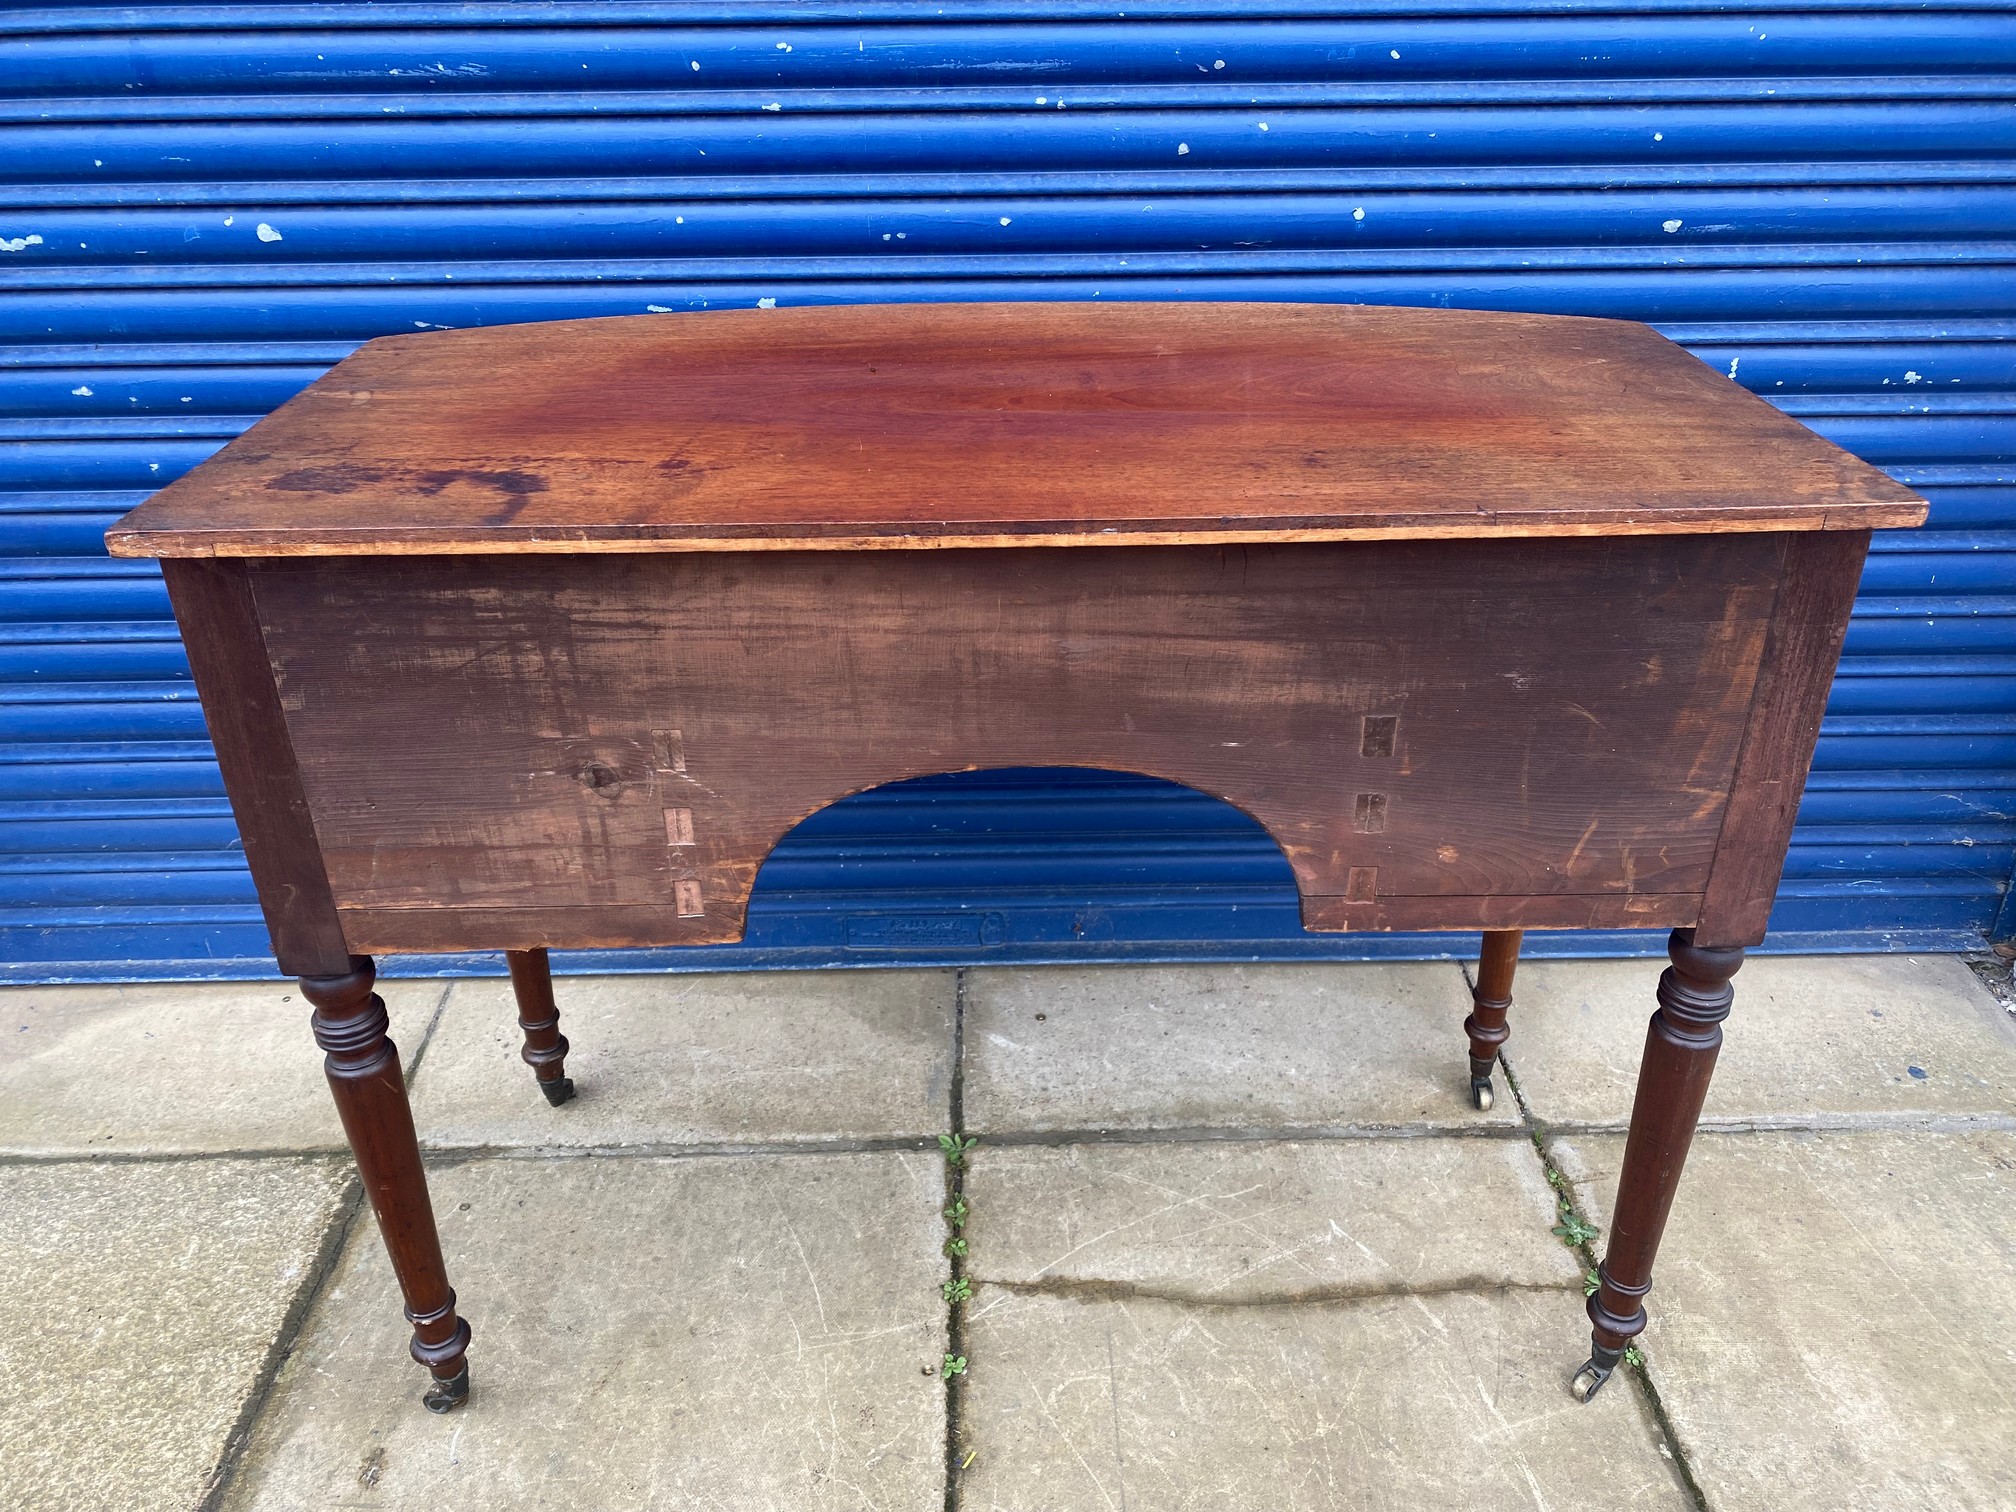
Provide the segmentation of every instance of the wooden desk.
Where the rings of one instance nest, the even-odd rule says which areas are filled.
[[[536,1080],[556,1105],[572,1093],[544,949],[734,942],[762,858],[797,821],[850,792],[923,773],[1015,765],[1091,765],[1170,778],[1237,804],[1269,830],[1293,868],[1309,930],[1486,930],[1468,1047],[1472,1098],[1487,1107],[1523,928],[1672,926],[1593,1323],[1595,1351],[1574,1386],[1593,1393],[1646,1322],[1641,1303],[1746,947],[1761,939],[1871,528],[1920,523],[1923,502],[1635,323],[1337,306],[1036,304],[805,309],[594,320],[379,339],[111,530],[111,551],[163,562],[279,963],[302,980],[337,1102],[389,1246],[437,1411],[466,1398],[468,1332],[446,1278],[410,1113],[367,952],[507,949]]]

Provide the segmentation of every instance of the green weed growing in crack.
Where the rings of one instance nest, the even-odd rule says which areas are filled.
[[[957,1193],[942,1212],[952,1232],[944,1243],[944,1252],[949,1258],[962,1259],[967,1255],[969,1243],[963,1232],[970,1209],[968,1202],[962,1193]]]
[[[1624,1362],[1634,1368],[1642,1368],[1645,1363],[1645,1357],[1637,1344],[1633,1343],[1627,1346],[1623,1356]]]
[[[1550,1230],[1571,1248],[1580,1248],[1594,1240],[1600,1232],[1597,1226],[1589,1223],[1575,1213],[1569,1200],[1563,1197],[1559,1205],[1560,1222]]]
[[[1583,1280],[1583,1286],[1585,1297],[1594,1295],[1600,1287],[1600,1276],[1598,1270],[1592,1269],[1585,1273]]]
[[[950,1277],[941,1284],[941,1298],[952,1311],[948,1320],[948,1341],[953,1347],[946,1352],[940,1370],[946,1380],[965,1375],[969,1361],[961,1351],[963,1305],[972,1298],[972,1282],[962,1273],[970,1244],[965,1232],[971,1209],[963,1187],[967,1158],[978,1142],[977,1138],[956,1132],[938,1135],[939,1148],[946,1164],[948,1196],[942,1214],[947,1230],[942,1252],[950,1262]]]
[[[1578,1249],[1594,1240],[1600,1232],[1599,1228],[1583,1219],[1575,1212],[1569,1185],[1561,1172],[1548,1161],[1545,1171],[1547,1181],[1556,1191],[1559,1223],[1550,1230],[1570,1248]],[[1591,1293],[1595,1290],[1594,1271],[1584,1278],[1586,1290]],[[1535,1143],[1545,1161],[1546,1155],[1536,1136]]]

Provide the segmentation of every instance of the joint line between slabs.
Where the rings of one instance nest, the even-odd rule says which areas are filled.
[[[293,1354],[342,1257],[366,1203],[363,1181],[353,1172],[347,1180],[313,1258],[279,1325],[206,1481],[204,1492],[192,1512],[218,1512],[237,1478],[257,1428],[276,1395],[279,1375]]]
[[[1314,1144],[1393,1140],[1529,1140],[1536,1132],[1546,1138],[1625,1135],[1627,1124],[1548,1122],[1531,1115],[1514,1092],[1529,1123],[1476,1126],[1303,1126],[979,1131],[984,1143],[997,1148],[1066,1148],[1080,1145],[1227,1143]],[[859,1138],[819,1138],[791,1141],[538,1145],[422,1143],[422,1160],[431,1168],[479,1160],[706,1159],[925,1152],[935,1147],[933,1135],[922,1134]],[[1786,1121],[1703,1119],[1697,1132],[1718,1135],[1801,1133],[1829,1136],[1871,1133],[1948,1134],[2016,1131],[2016,1116],[1999,1114],[1901,1115],[1878,1122],[1878,1114]],[[0,1151],[0,1169],[75,1164],[176,1164],[218,1161],[323,1161],[352,1159],[347,1144],[186,1150]]]
[[[404,1083],[409,1096],[414,1088],[422,1063],[444,1017],[446,1009],[458,983],[454,978],[445,982],[405,1072]]]
[[[964,1302],[949,1294],[950,1284],[966,1278],[965,1257],[953,1249],[949,1241],[964,1235],[965,1218],[955,1223],[950,1215],[964,1198],[965,1155],[944,1160],[944,1181],[948,1274],[946,1354],[940,1368],[944,1391],[945,1431],[943,1469],[943,1512],[960,1512],[961,1500],[960,1472],[965,1376],[963,1368],[955,1374],[947,1368],[952,1360],[966,1360]],[[951,1059],[948,1099],[949,1131],[956,1141],[965,1137],[963,1094],[964,1073],[964,1031],[969,973],[964,966],[954,970]]]

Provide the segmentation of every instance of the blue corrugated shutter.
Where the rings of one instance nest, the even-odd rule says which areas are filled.
[[[1775,917],[1781,944],[1957,946],[1992,924],[2016,857],[2016,25],[2011,9],[1808,0],[1798,9],[1622,0],[1599,13],[1565,0],[1401,0],[1336,15],[1311,4],[1163,3],[1114,9],[1062,0],[934,4],[537,3],[94,7],[0,11],[0,963],[22,978],[266,971],[253,897],[156,570],[103,557],[101,528],[374,334],[470,324],[708,307],[911,299],[1214,298],[1368,301],[1604,314],[1651,320],[1713,365],[1931,497],[1928,528],[1878,540]],[[1240,816],[1185,791],[1127,776],[1024,772],[928,781],[855,799],[810,821],[763,873],[749,947],[712,962],[1410,951],[1425,941],[1301,938],[1285,865]]]

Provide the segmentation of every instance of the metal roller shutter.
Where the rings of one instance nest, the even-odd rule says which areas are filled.
[[[1602,314],[1651,320],[1708,362],[1931,497],[1928,527],[1877,542],[1775,918],[1781,948],[1954,948],[1979,939],[2003,906],[2016,845],[2016,15],[2008,8],[1807,0],[1797,9],[1624,0],[1599,12],[1560,0],[1406,0],[1336,14],[1302,3],[984,4],[556,3],[78,7],[0,11],[0,967],[18,979],[267,973],[266,944],[157,572],[102,556],[101,528],[374,334],[480,323],[740,305],[909,299],[1214,298],[1368,301]],[[1439,953],[1449,940],[1301,937],[1285,865],[1249,823],[1200,796],[1126,775],[1020,772],[936,779],[862,796],[812,819],[765,868],[747,948],[697,953],[681,965],[992,958]],[[1539,947],[1636,951],[1637,937],[1578,938]]]

